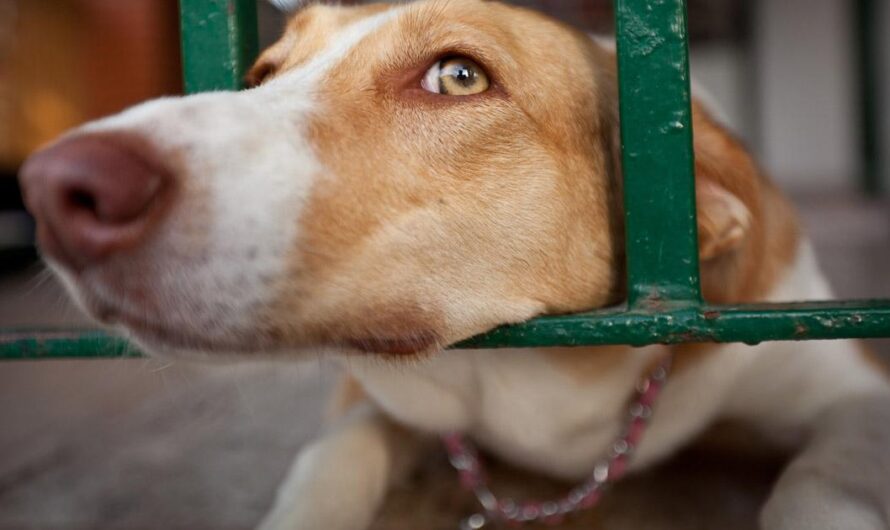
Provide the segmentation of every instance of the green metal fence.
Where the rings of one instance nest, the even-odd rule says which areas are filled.
[[[625,206],[626,210],[628,303],[622,307],[564,316],[541,317],[522,324],[505,326],[454,346],[478,348],[672,343],[687,342],[742,342],[753,344],[760,341],[890,337],[890,300],[715,306],[703,303],[699,279],[686,18],[685,0],[616,0]],[[256,53],[256,6],[254,0],[180,0],[186,87],[189,92],[238,88],[244,72]],[[121,339],[96,331],[8,330],[0,333],[0,358],[36,359],[42,358],[135,356],[138,352]]]

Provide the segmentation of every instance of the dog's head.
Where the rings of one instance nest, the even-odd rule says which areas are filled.
[[[605,305],[621,297],[623,251],[617,152],[618,123],[614,56],[579,33],[532,11],[481,0],[429,0],[409,4],[344,7],[312,6],[295,14],[281,40],[262,54],[249,76],[252,90],[156,100],[75,130],[30,160],[22,174],[26,201],[37,218],[42,251],[79,302],[97,319],[124,327],[149,351],[181,353],[294,351],[323,346],[391,353],[425,352],[502,324],[544,313],[565,312]],[[716,240],[721,254],[744,238],[748,210],[722,182],[716,189]]]

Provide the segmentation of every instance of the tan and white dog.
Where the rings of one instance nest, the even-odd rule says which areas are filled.
[[[249,76],[255,88],[237,93],[213,93],[154,101],[77,129],[30,159],[21,175],[26,201],[38,221],[39,242],[48,261],[81,305],[98,320],[124,329],[143,349],[160,355],[300,358],[324,350],[348,366],[338,423],[301,453],[262,529],[358,530],[369,526],[392,478],[411,466],[429,434],[458,429],[498,456],[525,468],[569,480],[585,477],[616,435],[637,378],[666,347],[443,351],[442,347],[507,322],[610,305],[623,297],[623,246],[615,56],[583,34],[532,11],[483,0],[427,0],[407,4],[304,8],[293,17],[280,41],[264,52]],[[674,453],[719,419],[741,421],[782,445],[799,448],[762,513],[764,529],[890,529],[890,388],[884,374],[852,341],[675,347],[675,371],[631,467],[638,471]],[[709,300],[720,303],[828,299],[832,296],[790,206],[737,141],[697,103],[694,112],[698,212],[704,292]]]

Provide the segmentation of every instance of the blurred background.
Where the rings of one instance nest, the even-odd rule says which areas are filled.
[[[331,369],[320,365],[246,365],[219,367],[162,364],[153,360],[0,362],[0,530],[27,528],[248,528],[264,511],[292,453],[318,429],[324,393],[331,382]],[[801,209],[825,269],[841,297],[850,298],[890,297],[890,160],[890,0],[689,0],[692,74],[721,106],[729,123]],[[29,153],[73,126],[154,97],[181,93],[177,0],[0,0],[0,328],[89,325],[36,261],[31,221],[22,209],[15,175]],[[591,31],[609,34],[614,29],[610,0],[516,0]],[[268,2],[259,1],[261,44],[274,41],[286,17]]]

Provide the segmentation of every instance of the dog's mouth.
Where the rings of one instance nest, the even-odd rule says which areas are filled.
[[[253,352],[265,350],[271,346],[257,337],[252,340],[236,336],[233,332],[223,336],[210,336],[194,332],[188,325],[174,325],[131,314],[107,304],[93,314],[103,324],[121,330],[152,353],[175,351],[206,352],[218,351],[223,352]]]
[[[147,346],[152,352],[173,350],[182,351],[196,351],[207,352],[214,351],[237,352],[244,352],[248,351],[246,342],[233,338],[211,338],[179,329],[166,325],[125,317],[117,317],[115,324],[122,328],[138,342]],[[255,350],[259,349],[258,343],[252,343],[250,348]]]
[[[438,337],[430,332],[419,332],[404,336],[381,337],[377,336],[285,345],[279,342],[272,335],[256,332],[247,337],[232,333],[223,336],[209,337],[192,331],[116,313],[109,316],[108,324],[124,329],[137,342],[144,345],[150,352],[199,352],[205,354],[248,355],[252,357],[305,350],[309,349],[347,354],[351,353],[381,355],[394,359],[421,356],[440,349]]]
[[[429,330],[419,330],[412,333],[399,336],[367,337],[356,339],[349,339],[344,343],[349,347],[367,353],[377,353],[395,356],[413,356],[440,349],[440,340],[437,334]]]
[[[256,357],[306,349],[321,350],[344,353],[379,354],[393,358],[404,358],[424,355],[442,348],[440,336],[432,330],[421,329],[398,334],[350,335],[343,337],[332,337],[311,341],[302,341],[298,344],[285,343],[280,335],[270,331],[264,332],[258,329],[242,330],[219,328],[213,333],[207,332],[206,326],[185,320],[173,322],[167,321],[157,315],[128,309],[126,303],[112,302],[79,286],[75,289],[79,294],[78,299],[88,313],[101,324],[122,332],[150,353],[155,354],[189,355],[194,354]]]
[[[89,315],[101,324],[117,331],[135,342],[149,354],[179,354],[219,352],[233,354],[253,354],[266,352],[275,348],[269,338],[258,333],[250,335],[230,330],[222,330],[212,333],[202,332],[207,327],[181,318],[174,322],[172,318],[164,319],[162,308],[155,312],[139,311],[132,308],[128,308],[128,304],[111,301],[78,285],[73,289],[77,294],[75,298]]]
[[[428,316],[429,311],[406,304],[397,304],[398,311],[383,305],[375,311],[354,311],[337,320],[300,321],[298,315],[292,315],[293,322],[270,313],[269,304],[260,300],[255,304],[232,305],[227,302],[230,298],[221,298],[188,288],[187,282],[177,282],[179,290],[159,282],[143,279],[133,273],[113,276],[97,271],[74,272],[52,267],[77,304],[96,321],[130,339],[146,353],[171,357],[206,358],[219,357],[230,358],[297,357],[309,353],[332,355],[379,355],[384,359],[402,360],[434,354],[447,344],[435,319]],[[374,320],[353,320],[357,316],[370,314],[381,317]]]

